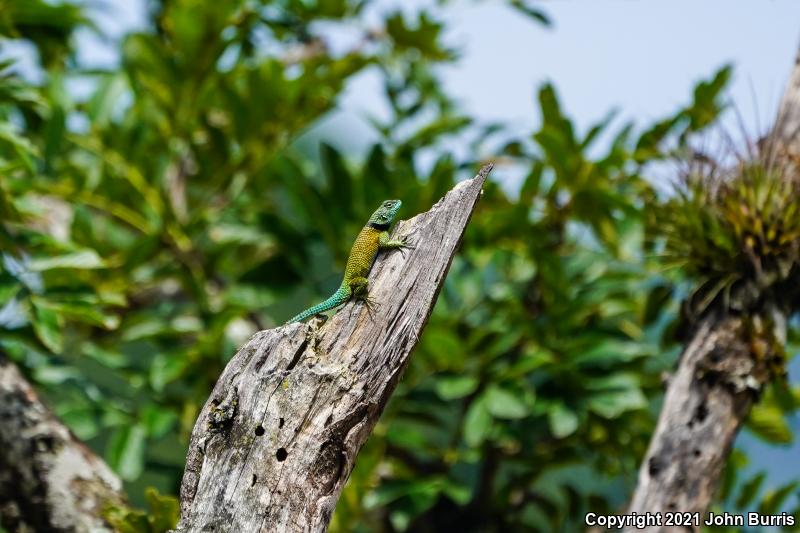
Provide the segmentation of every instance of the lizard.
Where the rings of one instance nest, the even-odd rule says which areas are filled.
[[[352,298],[364,301],[369,309],[373,303],[368,294],[368,283],[367,276],[379,250],[385,250],[411,248],[405,237],[398,240],[390,240],[389,229],[402,203],[400,200],[387,200],[382,202],[378,208],[371,216],[356,238],[348,257],[342,282],[338,289],[326,300],[303,311],[289,320],[287,324],[302,321],[309,317],[334,308],[345,303]]]

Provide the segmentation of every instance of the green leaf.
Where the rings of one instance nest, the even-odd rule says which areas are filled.
[[[9,124],[0,124],[0,141],[4,141],[10,145],[14,151],[30,172],[35,172],[36,168],[34,158],[38,153],[37,148],[29,141],[15,132]]]
[[[601,416],[610,419],[616,418],[626,411],[641,409],[647,406],[647,401],[640,389],[624,389],[614,392],[606,392],[594,395],[589,400],[588,404],[590,409]]]
[[[39,365],[34,370],[34,377],[38,383],[52,385],[63,385],[67,380],[74,379],[78,379],[81,377],[79,372],[76,368],[62,365]]]
[[[453,57],[453,53],[440,46],[439,37],[443,28],[442,24],[431,19],[428,13],[423,11],[418,14],[416,27],[408,26],[401,12],[397,12],[386,19],[386,32],[393,40],[398,50],[410,49],[416,49],[425,57],[432,60],[446,60]]]
[[[119,428],[111,436],[106,452],[106,456],[110,465],[124,480],[129,481],[137,479],[143,472],[146,437],[146,429],[142,426],[136,423],[135,425]]]
[[[63,338],[61,329],[62,325],[62,319],[57,313],[48,307],[37,303],[37,299],[30,299],[34,309],[34,316],[31,322],[35,333],[44,346],[53,353],[61,353],[63,346]]]
[[[633,361],[634,359],[645,357],[653,353],[653,348],[647,345],[633,342],[624,342],[613,339],[609,339],[596,344],[594,348],[588,350],[574,357],[573,362],[583,365],[609,365]]]
[[[102,364],[110,368],[125,368],[128,364],[128,360],[122,353],[115,351],[106,349],[93,343],[89,342],[85,343],[83,351],[88,356]]]
[[[402,418],[393,422],[387,430],[386,435],[386,439],[390,444],[410,450],[423,449],[429,444],[430,425],[416,420],[411,420]]]
[[[116,533],[150,533],[150,524],[146,513],[140,510],[130,508],[124,505],[118,506],[110,504],[103,511],[103,516],[113,528]]]
[[[447,495],[452,500],[459,505],[465,505],[469,503],[473,496],[473,491],[471,486],[454,483],[450,481],[446,481],[443,486],[443,493]]]
[[[120,322],[119,317],[107,313],[93,305],[77,302],[58,302],[48,301],[40,304],[68,319],[102,327],[109,330],[117,328]]]
[[[471,403],[464,418],[464,440],[469,446],[476,447],[480,445],[487,437],[491,428],[492,422],[492,418],[487,408],[485,397],[483,395]]]
[[[162,437],[174,426],[178,419],[176,413],[163,407],[152,404],[148,404],[141,410],[141,417],[142,423],[146,429],[149,437],[156,439]]]
[[[155,391],[162,391],[166,385],[178,378],[184,371],[187,367],[189,363],[185,357],[173,355],[158,354],[154,359],[150,367],[150,383]]]
[[[85,408],[72,409],[63,413],[59,413],[60,417],[64,422],[75,434],[78,438],[85,441],[93,438],[97,436],[100,430],[97,419],[97,414],[95,410],[89,407]]]
[[[45,125],[44,132],[44,159],[46,172],[51,172],[56,159],[62,151],[64,139],[66,120],[66,116],[64,108],[60,105],[53,105],[51,109],[50,115]]]
[[[387,480],[387,482],[383,483],[367,494],[363,503],[365,509],[375,509],[386,505],[397,500],[408,492],[408,482],[393,480]]]
[[[110,504],[103,510],[103,516],[118,533],[165,533],[175,528],[179,518],[179,500],[173,496],[160,494],[154,487],[146,487],[145,496],[149,509],[148,513],[137,509],[131,508],[126,505],[118,505]]]
[[[453,332],[443,327],[437,327],[432,325],[432,327],[428,328],[421,340],[426,352],[430,354],[437,369],[444,370],[459,371],[464,365],[464,352],[462,340]]]
[[[797,481],[791,481],[778,489],[769,491],[764,497],[757,511],[762,515],[773,515],[778,513],[781,509],[781,507],[788,497],[793,493],[800,483]]]
[[[20,291],[21,287],[19,283],[13,282],[8,283],[0,283],[0,309],[9,301]]]
[[[90,269],[105,268],[106,265],[102,258],[93,250],[87,249],[58,256],[32,259],[29,263],[29,269],[35,271],[42,271],[67,268],[84,269]]]
[[[640,379],[638,375],[632,373],[622,372],[616,373],[600,377],[591,378],[586,385],[587,389],[595,391],[626,390],[640,388]]]
[[[514,419],[523,418],[529,414],[528,408],[521,396],[501,387],[497,385],[490,385],[484,393],[488,411],[494,416],[499,418]]]
[[[552,22],[545,12],[535,7],[533,7],[523,0],[511,0],[510,5],[521,12],[545,26],[552,26]]]
[[[548,420],[551,432],[555,438],[563,438],[569,436],[577,430],[579,423],[579,419],[575,413],[560,402],[554,404],[548,411]]]
[[[102,77],[98,86],[98,89],[87,103],[87,113],[95,125],[106,126],[111,119],[116,106],[128,87],[127,80],[124,74],[120,73],[114,73]]]
[[[793,442],[793,434],[786,421],[783,412],[776,406],[762,402],[753,406],[749,415],[746,425],[755,435],[768,442],[776,444],[789,444]]]
[[[330,190],[337,202],[341,202],[346,214],[352,211],[351,205],[358,205],[353,196],[353,177],[347,168],[341,155],[337,149],[328,143],[321,143],[320,148],[320,156],[322,167],[328,180]]]
[[[742,485],[735,503],[737,509],[743,510],[750,505],[758,493],[766,477],[766,473],[762,471],[755,475]]]
[[[173,496],[160,494],[156,488],[148,487],[145,491],[145,495],[150,511],[148,519],[152,533],[162,533],[174,529],[180,517],[180,509],[179,500]]]
[[[644,313],[643,320],[645,324],[651,324],[656,321],[669,301],[672,296],[672,285],[660,284],[651,289],[647,296]]]
[[[438,378],[435,384],[435,388],[438,396],[442,399],[448,401],[464,397],[475,391],[478,385],[478,381],[475,377],[467,376],[443,376]]]

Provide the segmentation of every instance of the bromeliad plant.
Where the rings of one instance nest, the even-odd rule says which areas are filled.
[[[765,140],[743,155],[735,154],[735,162],[731,166],[706,158],[701,158],[691,165],[683,177],[674,197],[653,212],[654,231],[664,236],[663,251],[668,262],[682,266],[687,274],[695,278],[698,287],[690,299],[690,311],[694,317],[701,315],[717,300],[727,309],[743,311],[758,309],[766,298],[775,299],[779,305],[790,308],[797,297],[795,288],[800,278],[800,177],[799,158],[775,141]]]

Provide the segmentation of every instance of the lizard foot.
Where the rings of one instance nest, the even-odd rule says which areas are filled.
[[[400,244],[397,248],[400,252],[402,257],[405,258],[405,250],[412,250],[416,248],[412,245],[407,234],[399,239]]]
[[[372,297],[368,295],[363,296],[359,299],[364,303],[368,314],[371,320],[374,320],[374,316],[373,313],[378,311],[380,307],[380,303],[378,302]]]

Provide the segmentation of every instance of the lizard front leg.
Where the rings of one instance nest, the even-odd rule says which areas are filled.
[[[379,242],[378,240],[379,249],[383,250],[398,249],[407,249],[414,248],[408,242],[408,240],[406,236],[401,237],[399,240],[390,240],[389,233],[388,231],[382,231],[379,236]]]

